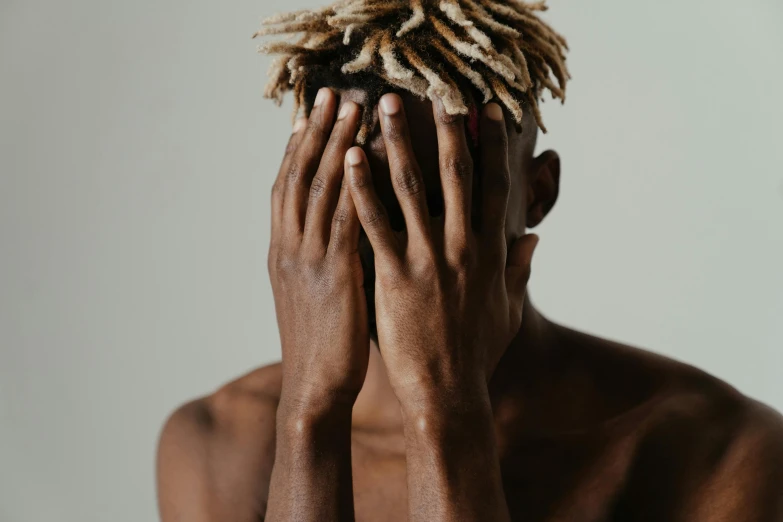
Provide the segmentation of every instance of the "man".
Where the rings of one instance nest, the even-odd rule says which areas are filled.
[[[565,41],[535,15],[542,5],[488,0],[398,1],[356,0],[270,19],[261,34],[305,32],[299,43],[273,43],[264,50],[285,54],[274,64],[268,96],[278,97],[291,87],[309,117],[298,120],[273,190],[270,266],[284,362],[255,371],[176,411],[161,436],[158,467],[160,509],[163,522],[288,520],[693,521],[779,522],[783,520],[783,421],[779,415],[699,370],[652,354],[573,331],[549,321],[533,307],[525,291],[537,237],[524,232],[542,222],[558,197],[560,159],[552,150],[533,157],[540,117],[536,106],[544,88],[562,99],[567,78],[563,53]]]

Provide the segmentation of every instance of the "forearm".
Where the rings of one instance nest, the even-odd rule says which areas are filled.
[[[277,421],[277,436],[275,461],[272,473],[266,520],[271,521],[322,522],[327,521],[350,521],[354,520],[351,467],[351,407],[347,406],[308,409],[301,406],[293,407],[281,403]]]
[[[345,153],[353,145],[360,122],[359,104],[345,100],[335,121],[338,98],[330,88],[321,88],[316,98],[306,124],[298,123],[291,138],[272,193],[271,237],[268,264],[280,332],[283,358],[283,373],[281,397],[277,412],[276,447],[266,514],[266,520],[317,521],[353,520],[351,477],[351,410],[367,371],[369,340],[366,297],[362,288],[363,274],[358,252],[360,223],[349,193],[342,191]]]
[[[484,520],[504,521],[509,519],[502,483],[491,408],[487,399],[472,400],[455,404],[450,401],[429,402],[427,406],[403,407],[408,471],[409,517],[410,521],[457,521],[464,522]]]

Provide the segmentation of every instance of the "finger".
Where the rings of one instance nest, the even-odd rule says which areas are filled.
[[[316,172],[331,132],[336,102],[334,94],[330,89],[324,88],[319,91],[301,140],[300,145],[295,153],[285,174],[285,185],[283,211],[283,234],[288,237],[300,238],[303,232],[306,209],[311,180]]]
[[[328,143],[321,159],[319,168],[310,185],[309,200],[307,207],[304,234],[303,246],[315,252],[325,252],[328,246],[333,213],[337,204],[344,172],[344,160],[347,150],[353,145],[359,124],[359,106],[352,102],[346,102],[340,109],[337,120]]]
[[[387,263],[392,263],[396,261],[396,239],[391,228],[386,211],[377,195],[373,186],[371,173],[364,151],[357,146],[347,151],[345,167],[351,196],[355,205],[360,222],[375,252],[376,264],[380,261]]]
[[[380,99],[379,108],[381,127],[388,158],[392,183],[397,198],[404,216],[410,243],[414,248],[429,242],[429,213],[427,207],[424,181],[413,151],[408,124],[401,98],[396,94],[387,94]]]
[[[290,165],[291,160],[297,148],[302,136],[302,132],[307,124],[307,119],[302,117],[295,122],[292,133],[287,144],[283,160],[277,176],[272,186],[271,203],[271,229],[270,254],[275,250],[278,245],[280,240],[283,209],[284,189],[285,177]]]
[[[464,119],[461,115],[451,115],[447,113],[442,102],[438,100],[433,104],[437,133],[439,156],[439,168],[444,200],[444,237],[447,249],[451,250],[452,246],[459,250],[467,244],[470,225],[473,171],[474,167],[466,137]]]
[[[505,274],[506,288],[509,301],[511,318],[516,322],[521,321],[522,309],[531,272],[532,258],[540,238],[534,234],[527,234],[513,243],[509,248],[508,253]]]
[[[510,176],[508,160],[508,139],[501,107],[495,103],[490,103],[484,109],[481,121],[480,144],[483,180],[482,181],[482,234],[492,240],[505,242],[505,224],[510,186]]]
[[[354,202],[350,192],[348,182],[343,183],[336,209],[332,218],[330,240],[328,248],[328,254],[334,255],[339,254],[350,254],[357,251],[360,232],[360,222]]]

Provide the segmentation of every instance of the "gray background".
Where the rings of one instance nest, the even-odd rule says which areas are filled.
[[[153,464],[157,434],[166,414],[186,399],[209,392],[228,379],[280,357],[265,263],[268,234],[268,193],[290,128],[289,113],[260,98],[267,59],[256,56],[251,36],[261,14],[318,4],[313,1],[0,0],[0,522],[135,522],[155,519]],[[541,145],[558,149],[563,158],[562,196],[554,212],[542,227],[531,292],[540,309],[557,321],[691,362],[725,379],[750,395],[783,410],[783,146],[783,63],[783,5],[777,0],[712,0],[629,2],[625,0],[555,1],[548,17],[570,39],[573,80],[566,106],[546,105],[544,116],[550,130]]]

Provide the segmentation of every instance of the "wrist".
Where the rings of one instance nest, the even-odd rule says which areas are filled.
[[[350,430],[353,406],[355,398],[339,394],[319,393],[296,393],[289,390],[283,390],[277,411],[277,433],[287,438],[306,439],[315,439],[323,435],[327,436],[337,430],[346,428]]]
[[[454,378],[450,375],[439,374],[409,381],[403,386],[395,385],[395,392],[404,414],[408,414],[412,416],[427,415],[453,415],[480,412],[490,407],[488,387],[485,379],[479,375],[468,377]]]
[[[464,389],[461,393],[432,394],[420,395],[414,400],[410,399],[401,403],[403,422],[406,438],[428,440],[435,442],[451,439],[464,438],[468,441],[482,439],[488,434],[494,437],[494,418],[486,386],[469,391]]]
[[[311,382],[298,376],[288,377],[284,375],[279,405],[291,413],[310,413],[327,415],[333,412],[352,408],[358,396],[360,389],[347,388],[320,382]]]

